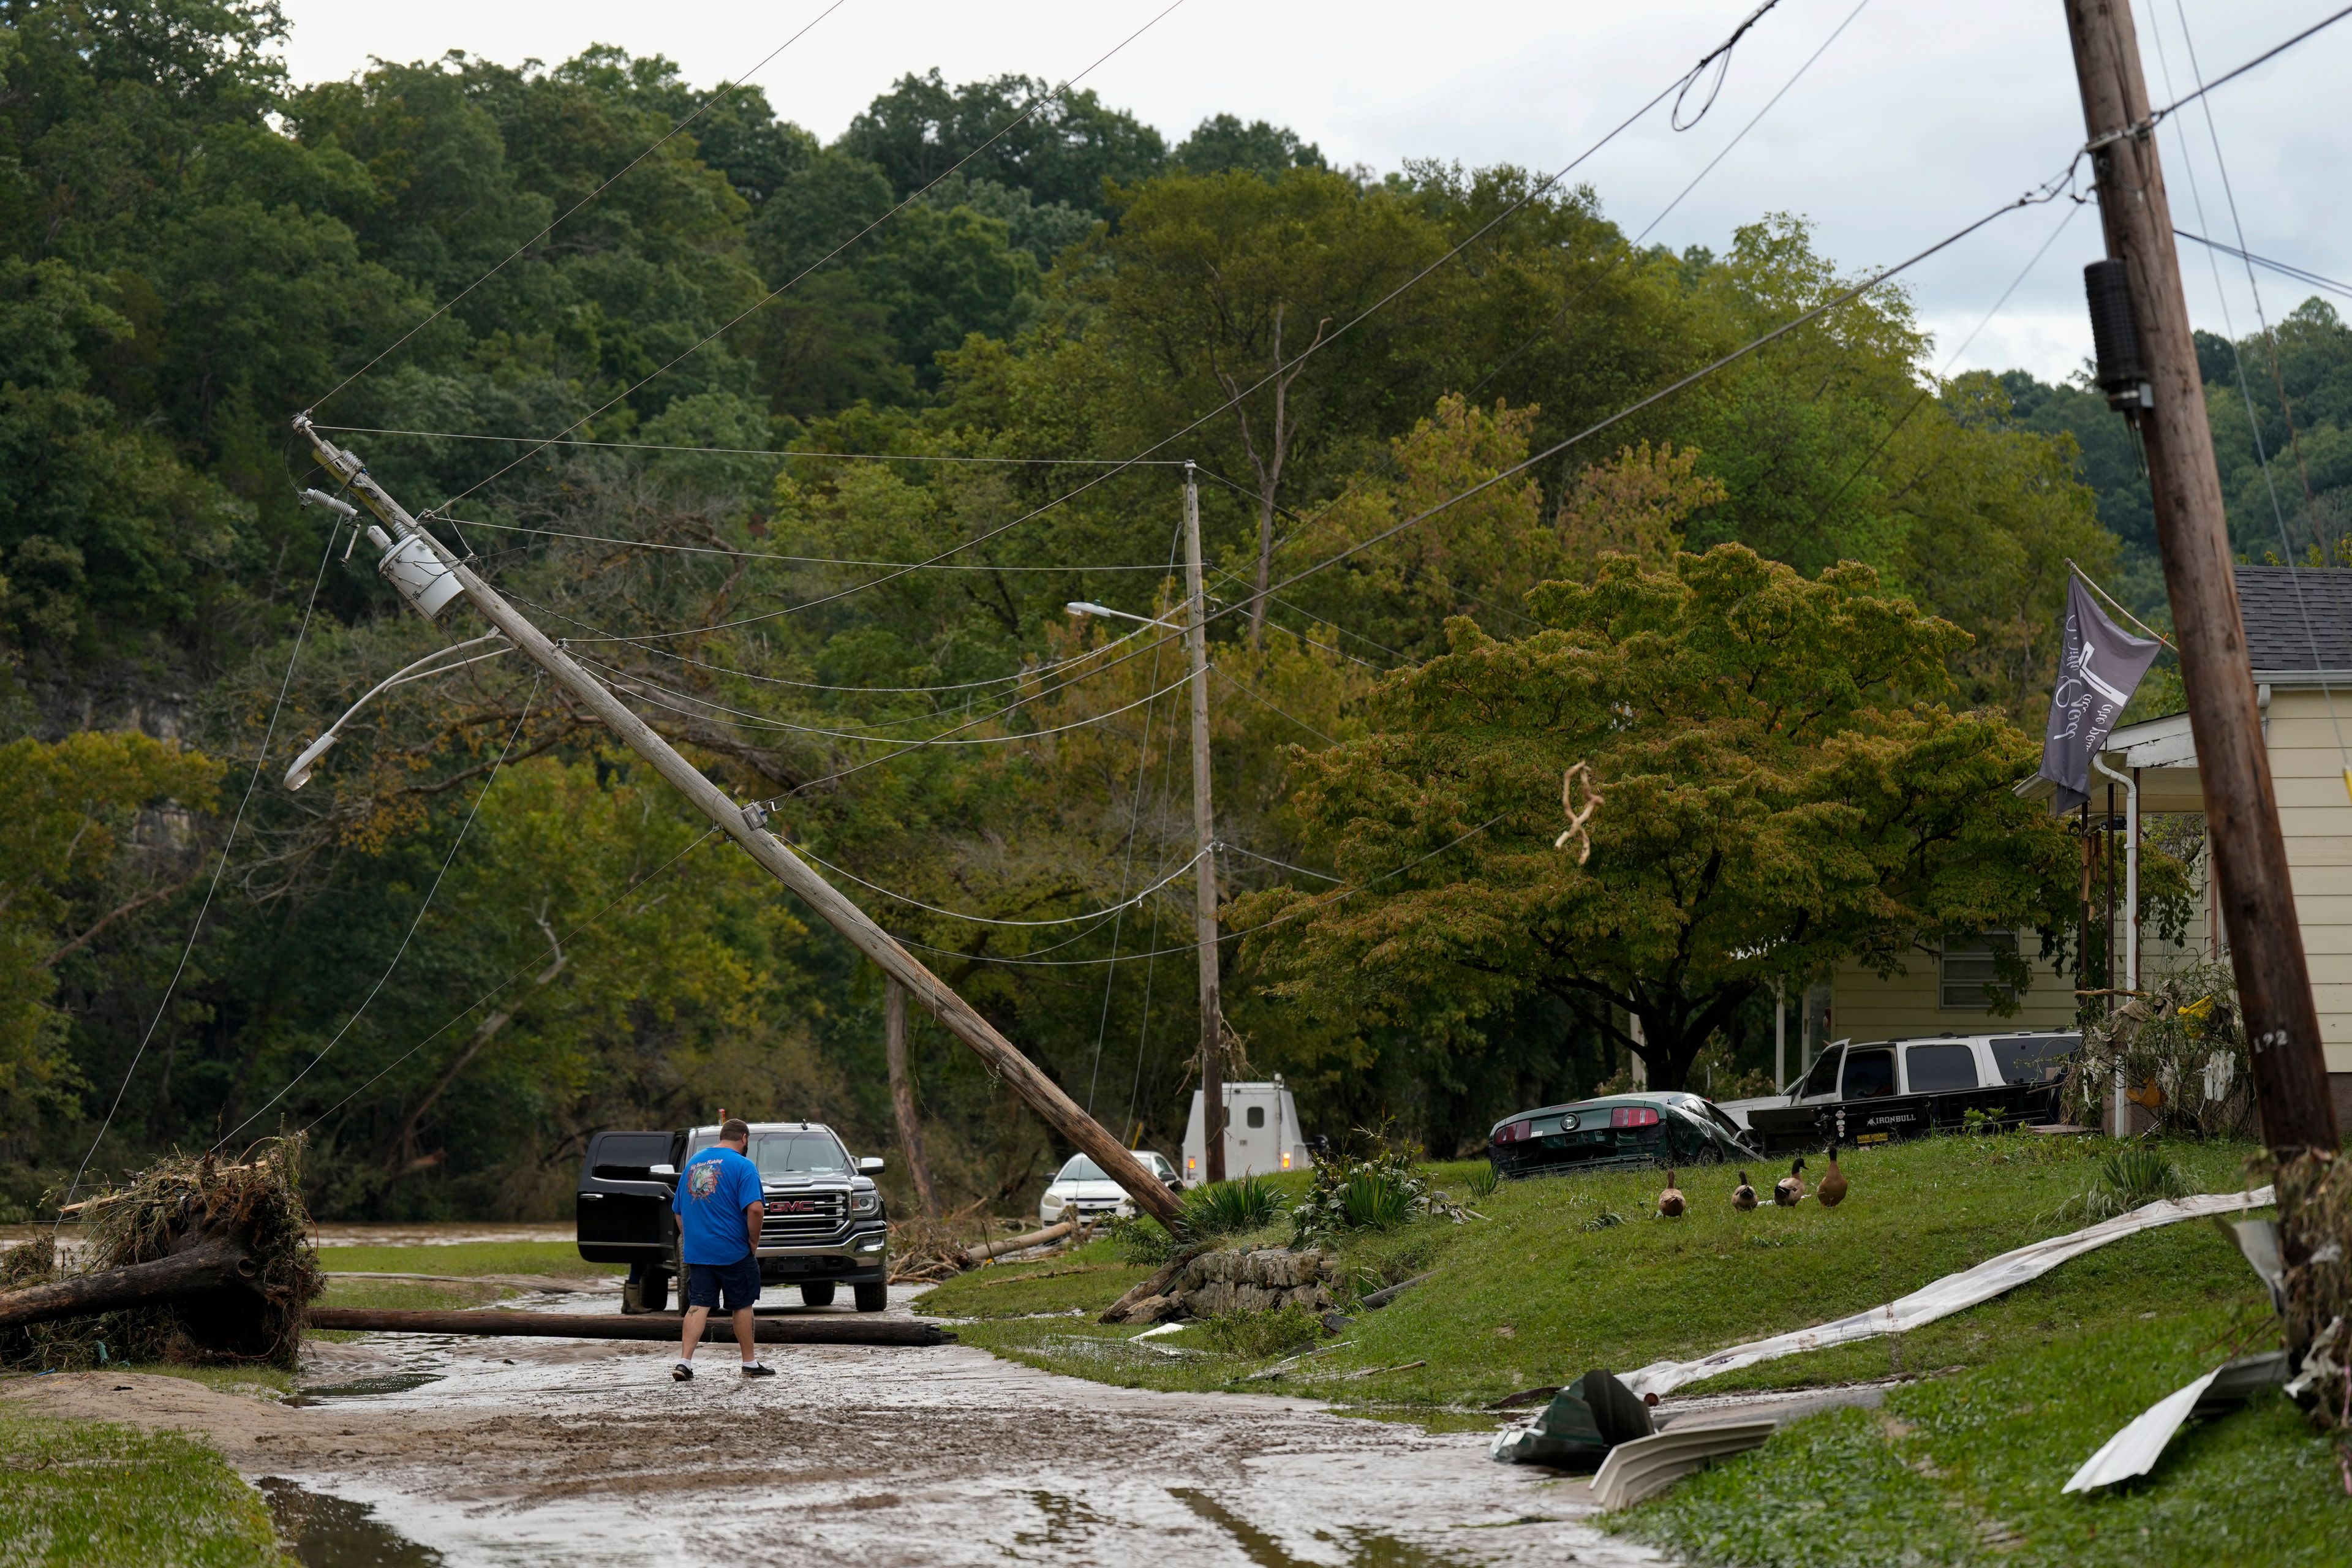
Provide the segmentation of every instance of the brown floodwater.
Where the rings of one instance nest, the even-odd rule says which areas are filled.
[[[265,1479],[287,1536],[308,1568],[357,1568],[361,1563],[548,1564],[979,1565],[1010,1562],[1154,1568],[1457,1568],[1656,1563],[1662,1558],[1594,1529],[1583,1483],[1490,1461],[1485,1432],[1430,1433],[1412,1425],[1346,1418],[1302,1398],[1154,1393],[1110,1386],[1007,1363],[974,1348],[763,1347],[779,1377],[741,1380],[731,1342],[702,1352],[693,1383],[670,1381],[671,1345],[378,1335],[311,1345],[299,1403],[271,1405],[167,1377],[47,1378],[5,1391],[39,1409],[205,1429],[245,1475]],[[509,1303],[546,1310],[610,1310],[603,1297],[544,1297]]]

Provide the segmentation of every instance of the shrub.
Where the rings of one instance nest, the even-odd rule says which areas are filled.
[[[1468,1188],[1474,1198],[1484,1199],[1494,1194],[1499,1184],[1499,1173],[1489,1164],[1474,1172],[1468,1181]]]
[[[1176,1241],[1170,1232],[1155,1219],[1148,1216],[1114,1216],[1105,1224],[1108,1237],[1120,1258],[1130,1265],[1155,1267],[1167,1261],[1175,1250]]]
[[[1269,1224],[1283,1212],[1284,1200],[1269,1178],[1255,1174],[1192,1189],[1183,1198],[1186,1223],[1194,1235],[1204,1237],[1245,1233]]]
[[[1255,1358],[1276,1356],[1309,1343],[1318,1338],[1321,1328],[1317,1319],[1301,1306],[1290,1304],[1270,1311],[1241,1312],[1202,1320],[1199,1326],[1214,1348],[1227,1354]]]
[[[2134,1142],[2116,1148],[2103,1160],[2094,1184],[2066,1207],[2092,1220],[2125,1214],[2156,1201],[2183,1197],[2192,1190],[2189,1178],[2176,1163],[2152,1143]]]

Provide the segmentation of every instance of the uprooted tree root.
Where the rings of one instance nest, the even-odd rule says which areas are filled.
[[[166,1157],[123,1185],[78,1205],[84,1244],[75,1268],[62,1269],[50,1238],[42,1237],[0,1253],[0,1289],[14,1289],[162,1259],[198,1241],[232,1240],[255,1265],[250,1279],[124,1310],[0,1331],[0,1366],[41,1370],[72,1370],[120,1361],[297,1364],[305,1310],[325,1288],[300,1191],[302,1140],[291,1137],[263,1141],[237,1164],[219,1164],[211,1155]]]

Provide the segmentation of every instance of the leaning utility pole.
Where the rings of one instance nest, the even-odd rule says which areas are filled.
[[[1181,1225],[1181,1206],[1166,1186],[962,999],[845,896],[820,878],[764,827],[765,814],[755,806],[739,806],[605,688],[440,544],[369,475],[358,458],[323,438],[306,414],[295,417],[294,428],[312,444],[323,464],[396,536],[386,554],[385,572],[414,599],[424,596],[436,610],[446,601],[443,579],[453,581],[485,618],[600,719],[711,820],[971,1047],[1055,1129],[1089,1157],[1146,1211],[1171,1227]]]
[[[1224,1138],[1225,1123],[1216,879],[1213,835],[1205,599],[1195,466],[1188,460],[1185,467],[1184,513],[1187,605],[1186,641],[1192,666],[1192,752],[1196,836],[1196,941],[1198,960],[1204,1180],[1213,1184],[1225,1180]]]
[[[2337,1147],[2338,1137],[2247,648],[2202,389],[2129,0],[2064,0],[2109,258],[2090,271],[2102,385],[2137,426],[2145,447],[2163,565],[2174,618],[2216,876],[2251,1052],[2256,1099],[2266,1142],[2279,1158]],[[2127,287],[2120,299],[2102,287],[2117,261]]]

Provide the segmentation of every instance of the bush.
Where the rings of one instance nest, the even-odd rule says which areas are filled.
[[[2105,1158],[2092,1185],[2068,1205],[2068,1210],[2095,1220],[2127,1213],[2152,1202],[2186,1196],[2193,1188],[2179,1165],[2153,1143],[2135,1142],[2117,1148]]]
[[[1130,1265],[1155,1267],[1167,1261],[1175,1250],[1175,1238],[1156,1219],[1147,1216],[1114,1216],[1106,1223],[1108,1237],[1120,1258]]]
[[[1319,1336],[1320,1325],[1315,1317],[1300,1306],[1290,1304],[1270,1311],[1235,1313],[1202,1320],[1199,1325],[1214,1348],[1227,1354],[1254,1358],[1274,1357],[1312,1342]]]
[[[1459,1222],[1468,1216],[1463,1208],[1441,1192],[1434,1191],[1404,1150],[1384,1147],[1360,1159],[1333,1158],[1318,1163],[1309,1194],[1291,1213],[1295,1245],[1309,1245],[1346,1232],[1387,1230],[1423,1217],[1441,1216]]]
[[[1196,1188],[1187,1193],[1183,1201],[1186,1223],[1194,1235],[1201,1237],[1242,1234],[1269,1224],[1283,1212],[1284,1199],[1268,1177],[1251,1175]]]
[[[1492,1195],[1499,1185],[1499,1173],[1489,1164],[1474,1172],[1468,1179],[1468,1188],[1474,1198],[1484,1199]]]

